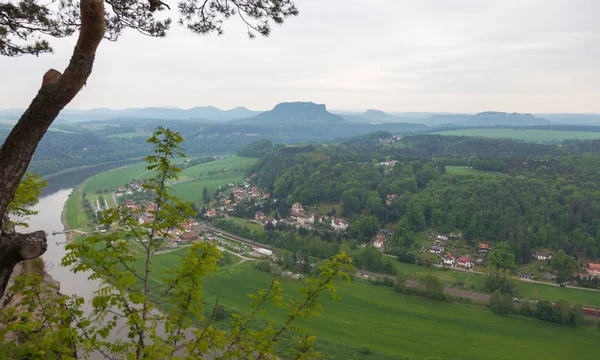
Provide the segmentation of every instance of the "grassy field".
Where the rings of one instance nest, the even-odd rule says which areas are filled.
[[[446,174],[455,175],[472,175],[492,177],[505,176],[504,174],[493,172],[479,170],[466,167],[462,166],[445,166]]]
[[[335,303],[326,295],[321,300],[326,312],[320,317],[308,321],[299,321],[297,325],[308,329],[310,333],[318,336],[317,348],[328,353],[330,359],[399,359],[404,356],[416,359],[426,359],[432,356],[438,356],[445,360],[452,359],[596,359],[598,355],[597,344],[600,339],[600,333],[595,329],[575,329],[515,316],[499,316],[486,309],[463,304],[438,302],[399,294],[386,287],[378,287],[362,282],[343,284],[338,292],[343,300]],[[251,301],[246,295],[267,287],[271,277],[253,268],[250,262],[222,268],[218,273],[204,280],[204,289],[208,302],[212,304],[218,295],[220,303],[231,309],[247,311]],[[165,271],[177,265],[184,251],[161,255],[151,274],[153,285],[159,284]],[[302,282],[286,278],[280,279],[288,296],[294,296]],[[285,314],[280,309],[269,309],[269,319],[281,322]],[[366,346],[375,352],[369,355],[362,354],[357,350]]]
[[[225,172],[232,172],[236,170],[241,171],[245,171],[248,166],[253,164],[256,162],[256,158],[251,158],[235,156],[230,156],[224,159],[201,164],[189,167],[185,169],[179,174],[179,178],[183,180],[197,177],[201,174],[206,177],[209,171],[216,172],[224,171]]]
[[[198,205],[202,205],[203,188],[206,186],[211,196],[218,187],[232,183],[240,182],[243,178],[243,172],[228,172],[220,174],[206,176],[190,181],[178,184],[172,186],[173,194],[183,201],[196,203]]]
[[[516,280],[517,286],[519,292],[518,296],[532,299],[554,301],[561,299],[565,299],[574,304],[580,304],[597,308],[600,308],[600,292],[591,291],[571,288],[564,288],[543,284]],[[483,285],[485,275],[474,273],[455,271],[443,270],[435,268],[404,263],[394,260],[396,269],[400,272],[410,274],[433,274],[440,278],[446,283],[452,285],[452,284],[463,283],[468,290],[472,284],[476,289],[480,289]]]
[[[128,183],[134,179],[148,173],[146,169],[147,163],[142,162],[118,168],[99,174],[90,178],[83,183],[83,190],[86,192],[97,192],[106,189],[115,189]]]
[[[152,132],[131,132],[129,133],[122,133],[109,135],[108,137],[124,138],[143,137],[150,137],[151,133]]]
[[[547,130],[538,130],[526,129],[522,130],[508,129],[480,129],[475,129],[453,130],[436,132],[435,134],[443,135],[464,136],[475,136],[497,138],[508,138],[534,142],[560,142],[569,139],[578,139],[582,140],[591,139],[596,139],[600,138],[600,132],[583,132],[569,131]]]
[[[67,225],[69,229],[82,229],[86,227],[90,220],[83,210],[82,201],[82,192],[80,188],[76,188],[70,195],[68,199],[65,204],[65,213]]]
[[[180,174],[179,179],[184,180],[190,179],[198,176],[202,173],[203,177],[199,181],[206,181],[210,191],[214,191],[219,186],[231,182],[232,180],[237,182],[241,180],[243,172],[237,172],[235,176],[232,175],[235,169],[245,170],[247,166],[255,162],[257,159],[232,156],[222,160],[201,164],[184,169]],[[141,162],[135,164],[114,169],[94,176],[84,182],[83,186],[84,192],[96,192],[108,189],[115,189],[128,183],[134,179],[146,179],[154,175],[154,172],[150,172],[146,170],[147,163]],[[208,171],[221,171],[222,169],[226,173],[208,176]],[[185,184],[175,185],[175,189],[181,187]],[[200,197],[203,188],[204,183],[200,189]],[[181,192],[178,194],[187,195],[192,195]],[[182,187],[189,190],[191,186]],[[178,163],[184,160],[177,159]]]

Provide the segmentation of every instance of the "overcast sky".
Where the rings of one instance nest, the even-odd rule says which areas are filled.
[[[211,105],[226,109],[241,105],[256,110],[267,110],[282,101],[310,101],[326,104],[329,109],[362,110],[372,108],[388,111],[420,111],[475,112],[487,110],[527,112],[600,112],[600,1],[594,0],[361,0],[297,0],[300,15],[273,29],[271,37],[249,40],[238,19],[228,20],[223,36],[197,36],[176,25],[166,39],[148,38],[130,31],[115,43],[104,41],[99,47],[93,72],[86,86],[68,107],[72,108],[168,106],[189,107]],[[0,58],[0,108],[25,108],[39,88],[43,74],[48,68],[65,69],[76,39],[52,40],[56,53],[38,57]]]

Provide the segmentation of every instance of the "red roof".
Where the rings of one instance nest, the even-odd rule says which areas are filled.
[[[461,263],[467,262],[471,262],[471,259],[469,257],[461,256],[463,257],[459,257],[458,262],[463,262]]]
[[[199,235],[195,232],[187,232],[183,234],[182,233],[181,238],[182,240],[187,241],[195,240],[198,236]]]
[[[216,210],[214,209],[209,209],[208,211],[207,209],[207,214],[209,214],[216,215]]]
[[[593,263],[589,263],[588,265],[588,269],[591,271],[599,271],[600,273],[600,264]]]
[[[481,243],[480,245],[479,243],[479,248],[482,249],[489,249],[489,244]]]

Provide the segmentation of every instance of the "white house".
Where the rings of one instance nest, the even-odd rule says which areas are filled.
[[[347,230],[349,226],[347,222],[346,221],[342,219],[338,219],[332,218],[331,225],[331,226],[334,230],[338,230],[342,231]]]
[[[464,256],[461,257],[460,256],[457,262],[458,265],[466,268],[470,268],[473,266],[473,262],[470,257]]]
[[[453,256],[448,254],[442,257],[442,263],[445,265],[453,266],[455,262],[455,260]]]
[[[535,256],[537,260],[547,260],[552,259],[552,254],[548,251],[536,251]]]
[[[383,249],[384,247],[384,239],[380,238],[378,238],[374,241],[373,246],[379,249]]]
[[[438,240],[447,241],[448,241],[448,236],[440,234],[438,234],[437,237]]]
[[[444,248],[443,247],[435,246],[431,246],[429,251],[432,253],[437,254],[441,254],[444,250]]]
[[[263,255],[269,256],[273,255],[273,252],[270,250],[262,248],[256,248],[256,252]]]

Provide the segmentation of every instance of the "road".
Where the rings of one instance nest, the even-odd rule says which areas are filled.
[[[111,195],[113,202],[115,206],[116,209],[118,207],[118,203],[116,197],[116,192],[112,192]]]

